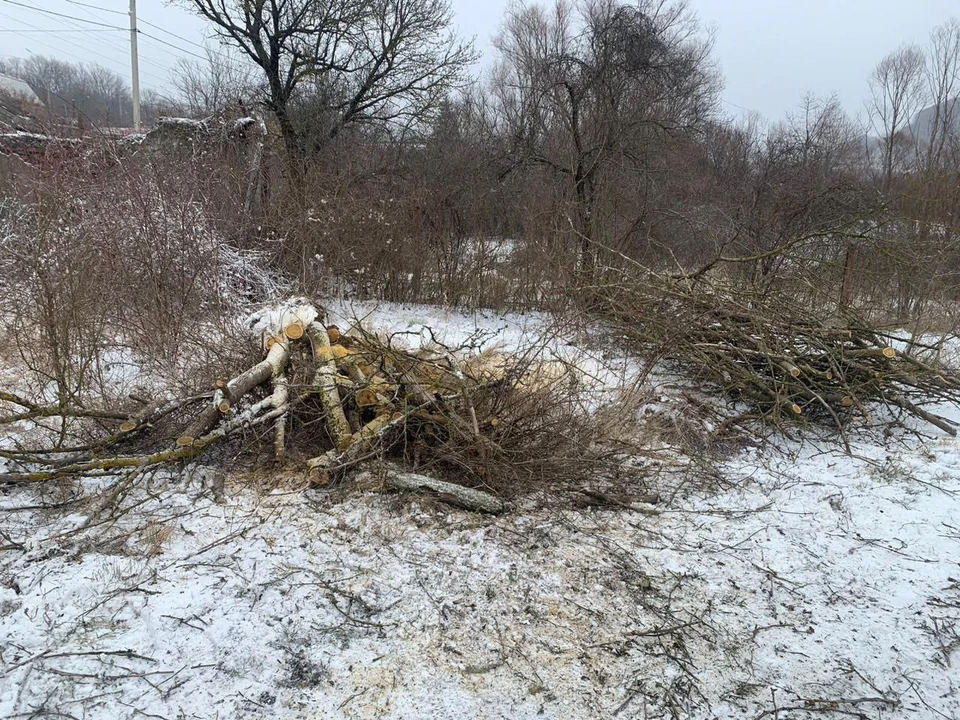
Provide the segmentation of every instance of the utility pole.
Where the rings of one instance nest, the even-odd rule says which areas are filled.
[[[132,79],[133,126],[135,131],[139,132],[141,128],[140,111],[139,73],[138,66],[137,26],[136,17],[136,0],[130,0],[129,5]]]

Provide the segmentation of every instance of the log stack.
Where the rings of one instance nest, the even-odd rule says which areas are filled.
[[[287,465],[294,454],[314,485],[328,485],[373,458],[380,458],[415,425],[417,432],[444,436],[451,425],[477,428],[471,393],[496,381],[468,379],[451,353],[410,353],[358,328],[346,333],[325,324],[315,308],[282,313],[277,327],[263,337],[264,359],[230,378],[217,378],[208,392],[167,403],[150,404],[132,413],[108,412],[95,414],[93,418],[109,431],[75,453],[51,447],[0,451],[0,455],[20,469],[0,474],[0,484],[32,483],[68,477],[104,475],[196,458],[214,445],[235,438],[269,438],[274,462]],[[18,396],[4,392],[0,399],[20,409],[7,419],[16,421],[56,415],[79,423],[90,418],[90,411],[39,407]],[[416,475],[416,483],[392,473],[386,487],[448,488],[443,483],[433,486]],[[502,505],[488,496],[475,509],[484,510]],[[304,458],[304,447],[318,447],[322,451]],[[296,444],[296,453],[291,453],[291,438],[308,440]],[[147,449],[138,453],[122,452],[136,446]],[[464,503],[479,496],[466,493]]]

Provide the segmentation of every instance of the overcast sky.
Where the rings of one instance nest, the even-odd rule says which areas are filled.
[[[806,91],[825,96],[835,92],[851,114],[861,111],[870,72],[878,60],[904,42],[925,42],[932,28],[960,12],[959,0],[690,0],[703,23],[716,31],[715,55],[725,76],[724,109],[733,116],[750,109],[775,120],[795,108]],[[39,12],[45,10],[114,26],[127,26],[127,0],[14,0],[0,0],[0,56],[27,56],[31,53],[98,62],[128,77],[129,73],[129,35],[123,32]],[[206,25],[179,6],[162,0],[137,0],[140,20],[141,85],[161,89],[168,84],[169,68],[188,52],[200,53]],[[453,0],[459,32],[474,37],[489,61],[490,41],[498,26],[508,0]],[[112,14],[76,3],[114,10]]]

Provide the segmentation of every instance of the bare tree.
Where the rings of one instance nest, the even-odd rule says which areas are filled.
[[[850,170],[855,163],[855,157],[858,147],[856,131],[836,96],[822,98],[808,93],[803,99],[798,112],[788,114],[787,122],[774,129],[773,137],[787,144],[791,152],[791,163],[796,171],[816,171],[818,177],[830,180],[840,171]]]
[[[580,245],[580,271],[586,276],[593,276],[599,238],[598,220],[604,173],[613,166],[641,171],[651,139],[701,128],[714,110],[719,84],[709,59],[710,42],[701,36],[698,23],[684,2],[672,3],[655,0],[627,4],[612,0],[586,0],[578,4],[557,0],[551,8],[519,5],[509,10],[502,30],[495,43],[501,58],[492,83],[505,129],[510,136],[515,167],[535,165],[549,170],[570,186],[576,216],[570,220]]]
[[[70,97],[74,95],[78,85],[79,68],[72,63],[38,55],[34,55],[26,59],[14,57],[0,61],[0,70],[20,78],[31,85],[51,110],[69,108]]]
[[[189,6],[212,23],[217,33],[260,67],[267,85],[264,103],[276,116],[288,150],[298,155],[321,146],[352,122],[385,124],[417,120],[438,103],[460,80],[467,66],[476,58],[470,44],[459,41],[451,31],[452,15],[448,0],[185,0]],[[310,112],[297,116],[298,105],[306,105]]]
[[[148,88],[141,91],[141,115],[145,125],[151,124],[161,117],[175,117],[184,115],[188,110],[183,103],[155,89]]]
[[[821,99],[809,93],[803,100],[800,111],[789,115],[786,123],[773,133],[771,143],[783,145],[777,156],[788,174],[785,197],[791,199],[785,204],[791,210],[783,214],[783,221],[778,223],[780,242],[800,237],[822,234],[829,241],[823,250],[829,258],[833,242],[839,243],[843,253],[843,269],[838,296],[839,307],[845,308],[850,305],[858,273],[859,233],[855,227],[869,215],[856,179],[861,166],[857,131],[835,95]],[[776,263],[782,263],[785,257],[776,257]]]
[[[21,78],[32,86],[53,114],[99,124],[120,124],[124,118],[131,118],[132,97],[124,78],[112,71],[95,63],[73,63],[37,55],[25,59],[13,58],[0,62],[0,70]]]
[[[181,58],[172,73],[172,81],[178,97],[183,103],[187,112],[193,115],[208,116],[231,105],[246,104],[255,94],[257,89],[252,67],[246,58],[237,58],[223,51],[216,51],[208,47],[205,52],[206,60],[198,61]]]
[[[932,117],[929,122],[929,128],[920,128],[929,133],[926,151],[926,166],[929,171],[938,166],[950,137],[958,133],[960,116],[957,97],[960,92],[960,21],[954,18],[934,29],[931,35],[927,73],[928,92],[932,105]]]
[[[94,115],[101,123],[117,125],[121,125],[123,115],[131,116],[132,110],[128,113],[126,109],[132,105],[132,97],[125,80],[116,73],[104,67],[95,64],[83,65],[81,81],[83,87],[87,94],[88,101],[86,111]]]
[[[884,57],[874,69],[869,82],[870,98],[867,104],[868,115],[880,144],[883,191],[889,191],[895,170],[911,142],[910,122],[922,108],[926,99],[924,83],[925,60],[922,50],[914,45],[906,45]]]

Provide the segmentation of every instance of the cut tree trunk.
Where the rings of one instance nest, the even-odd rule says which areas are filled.
[[[386,440],[393,431],[401,428],[408,416],[403,413],[384,413],[368,423],[355,433],[348,436],[342,447],[335,448],[319,456],[307,461],[307,466],[313,477],[315,484],[328,484],[331,479],[330,474],[353,466],[375,454],[377,450],[385,444]]]
[[[274,452],[275,460],[279,463],[283,463],[285,459],[286,447],[286,430],[288,414],[285,412],[276,418],[274,425]],[[289,381],[285,372],[281,371],[273,377],[273,388],[272,401],[275,407],[286,407],[289,399]]]
[[[185,446],[210,432],[224,416],[220,406],[225,400],[234,405],[249,392],[283,371],[289,359],[289,346],[287,342],[278,340],[272,344],[265,359],[256,365],[229,381],[223,390],[218,389],[214,395],[214,399],[184,431],[178,440],[178,445]]]
[[[503,502],[487,492],[458,485],[417,473],[406,472],[388,466],[380,472],[366,471],[357,476],[356,480],[360,487],[371,489],[383,489],[404,492],[416,492],[427,493],[445,502],[471,511],[498,514],[506,510]]]
[[[336,380],[337,376],[337,368],[326,328],[318,322],[313,322],[307,327],[306,332],[311,344],[316,364],[316,369],[313,383],[319,397],[326,416],[326,425],[333,444],[336,448],[345,448],[352,433],[348,422],[342,407]]]
[[[840,290],[839,301],[840,310],[845,310],[849,308],[853,293],[853,286],[855,277],[857,258],[859,248],[857,244],[850,242],[847,247],[844,260],[843,273]]]

